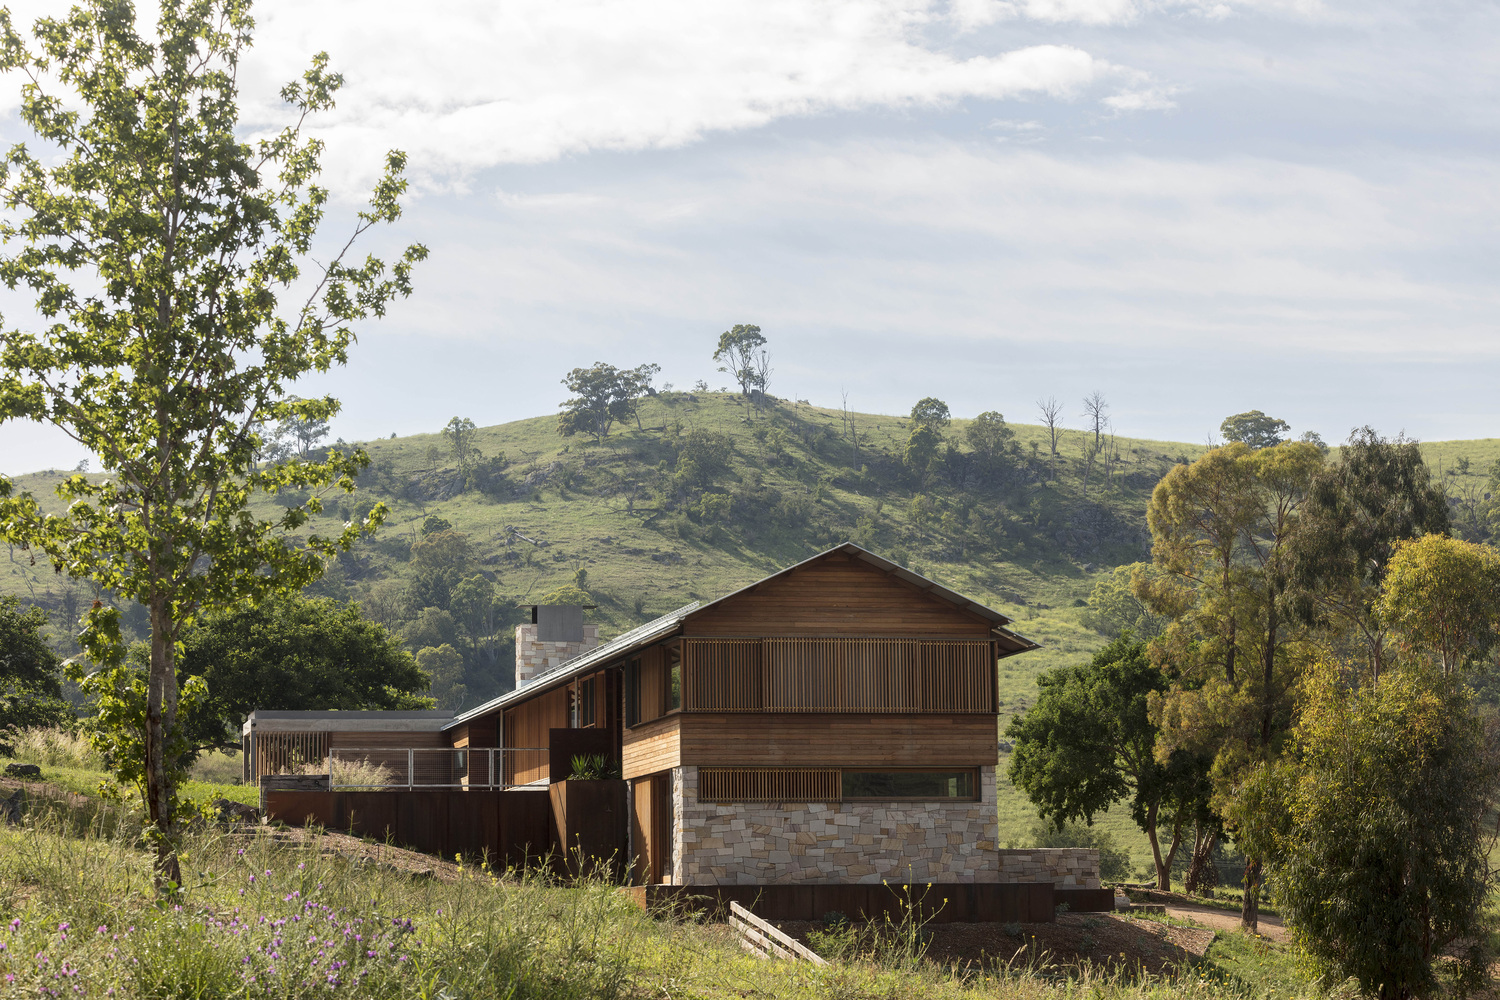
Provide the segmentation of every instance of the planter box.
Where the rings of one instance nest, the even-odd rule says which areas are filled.
[[[570,780],[549,785],[553,822],[567,871],[573,878],[585,873],[606,873],[612,880],[623,880],[626,864],[626,837],[628,817],[626,802],[626,782],[622,780]]]

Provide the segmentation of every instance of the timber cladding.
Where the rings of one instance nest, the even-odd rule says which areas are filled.
[[[682,716],[676,714],[625,730],[622,751],[622,777],[629,779],[668,770],[681,764],[679,728]]]
[[[690,765],[730,767],[968,767],[995,763],[998,757],[995,719],[990,715],[760,715],[691,713],[679,715],[677,761],[667,766]]]
[[[954,639],[822,636],[818,637],[696,638],[682,641],[683,707],[685,711],[790,712],[995,713],[995,647],[989,639]]]
[[[957,638],[989,638],[993,623],[979,615],[932,596],[862,560],[841,553],[771,579],[685,618],[683,634],[691,636],[772,635],[879,635],[941,636]]]

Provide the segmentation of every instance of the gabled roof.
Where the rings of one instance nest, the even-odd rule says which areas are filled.
[[[545,689],[549,682],[569,678],[603,662],[649,645],[675,630],[685,616],[699,607],[699,602],[694,602],[624,633],[612,640],[578,655],[535,676],[525,687],[516,689],[459,715],[443,728],[448,729]]]
[[[850,541],[826,550],[706,604],[694,602],[627,632],[609,642],[587,651],[534,677],[526,686],[507,693],[456,717],[443,728],[450,728],[502,708],[547,689],[551,685],[602,665],[607,661],[645,647],[675,631],[684,620],[836,553],[842,553],[861,560],[915,588],[990,622],[993,636],[1002,648],[1002,657],[1040,648],[1039,644],[1006,628],[1012,621],[1007,616],[883,558]]]

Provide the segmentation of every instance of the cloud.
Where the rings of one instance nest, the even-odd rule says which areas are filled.
[[[275,0],[260,7],[257,45],[242,73],[248,118],[271,125],[285,119],[273,96],[281,83],[299,73],[312,53],[325,47],[348,80],[339,109],[321,124],[335,183],[365,181],[385,148],[402,147],[412,155],[413,172],[433,183],[453,183],[496,164],[541,163],[592,151],[670,148],[692,143],[711,133],[756,128],[783,118],[871,108],[925,108],[971,99],[1075,98],[1112,71],[1078,46],[1038,44],[957,55],[940,44],[945,22],[929,0],[851,0],[816,4],[800,0],[665,0],[652,4],[591,0],[455,0],[417,16],[409,4],[330,0],[311,6]]]

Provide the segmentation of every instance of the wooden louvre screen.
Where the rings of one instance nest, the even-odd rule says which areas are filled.
[[[994,649],[988,640],[941,640],[890,638],[776,638],[756,639],[689,639],[684,641],[684,669],[688,678],[684,710],[708,712],[986,713],[994,711]]]
[[[708,801],[838,801],[841,797],[841,772],[836,769],[740,768],[699,768],[698,799]]]
[[[325,732],[299,732],[295,733],[256,733],[254,739],[254,780],[263,775],[295,773],[306,765],[326,764],[329,750],[329,734]]]

